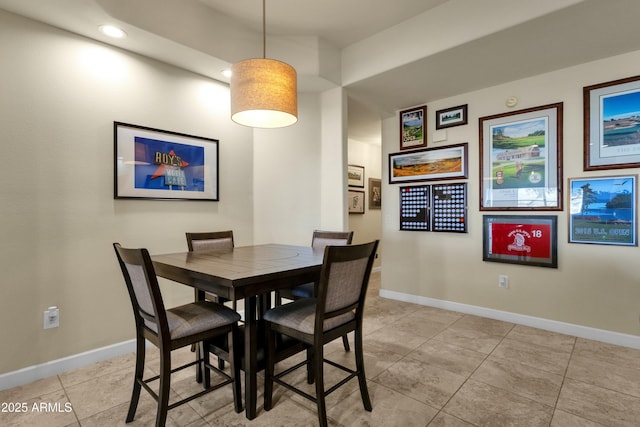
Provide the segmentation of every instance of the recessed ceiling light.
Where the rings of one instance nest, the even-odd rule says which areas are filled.
[[[125,31],[120,28],[117,27],[112,25],[101,25],[99,28],[102,33],[110,37],[117,38],[125,38],[127,35]]]

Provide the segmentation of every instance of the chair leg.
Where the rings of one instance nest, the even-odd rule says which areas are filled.
[[[204,378],[203,383],[204,389],[208,389],[211,384],[211,374],[210,369],[206,366],[210,364],[210,354],[207,350],[204,342],[199,342],[198,346],[201,350],[202,358],[198,366],[201,368],[199,368],[203,373]]]
[[[316,391],[317,407],[319,423],[320,427],[327,427],[326,405],[325,400],[324,380],[323,373],[323,345],[314,346],[314,356],[313,358],[314,364]]]
[[[240,337],[239,331],[237,325],[234,325],[233,329],[228,335],[229,360],[231,374],[233,381],[232,385],[233,389],[234,408],[237,414],[243,411],[241,389],[240,364],[241,364],[239,352],[234,350]]]
[[[307,357],[307,383],[309,384],[313,384],[314,382],[315,368],[315,362],[313,349],[314,348],[310,347],[306,349]]]
[[[265,411],[271,410],[272,406],[273,380],[275,360],[275,334],[271,328],[270,324],[267,321],[266,334],[266,342],[265,369],[264,402],[264,407]]]
[[[136,365],[134,377],[134,382],[130,404],[126,420],[127,423],[133,421],[139,400],[141,388],[141,384],[143,380],[144,367],[145,361],[145,339],[138,335],[136,345]]]
[[[363,405],[365,410],[371,412],[372,410],[372,406],[368,390],[364,364],[363,352],[362,335],[361,326],[354,331],[355,349],[356,369],[358,373],[358,378]]]
[[[347,334],[344,334],[342,338],[344,349],[347,353],[348,352],[350,351],[350,347]]]
[[[194,349],[196,354],[195,355],[197,361],[201,360],[204,349],[204,344],[205,343],[202,342],[198,343],[192,344],[192,349]],[[205,369],[203,367],[201,362],[197,365],[196,376],[196,380],[199,384],[203,382],[203,374]]]
[[[167,414],[169,402],[170,381],[171,369],[171,352],[167,349],[162,349],[160,357],[160,373],[158,397],[158,404],[156,420],[156,427],[164,427],[166,423]]]

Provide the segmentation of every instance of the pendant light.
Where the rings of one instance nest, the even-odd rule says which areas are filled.
[[[266,58],[266,9],[265,0],[263,0],[263,58],[253,58],[240,61],[232,65],[231,70],[230,88],[231,96],[231,117],[233,121],[242,125],[259,128],[275,128],[288,126],[297,122],[297,74],[293,67],[283,62]]]

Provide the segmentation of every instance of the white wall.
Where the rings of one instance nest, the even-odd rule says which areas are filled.
[[[567,216],[567,195],[565,190],[563,212],[545,212],[558,216],[558,251],[559,267],[554,269],[486,262],[482,262],[482,214],[479,210],[479,158],[478,117],[510,111],[505,105],[506,97],[517,96],[520,102],[515,110],[564,101],[564,183],[566,188],[567,178],[630,174],[637,174],[639,169],[629,169],[588,172],[582,171],[583,151],[582,90],[584,86],[636,75],[640,51],[468,93],[428,104],[428,134],[435,129],[434,114],[436,110],[463,104],[469,105],[469,125],[447,129],[448,141],[433,143],[429,137],[428,145],[433,148],[461,142],[469,142],[469,230],[468,234],[424,233],[398,230],[399,201],[397,185],[388,185],[388,164],[383,165],[383,253],[382,288],[409,296],[457,303],[619,333],[640,335],[640,270],[636,267],[640,248],[568,243]],[[397,152],[398,118],[383,120],[383,160],[391,152]],[[507,274],[510,280],[510,288],[506,290],[497,287],[498,274]]]

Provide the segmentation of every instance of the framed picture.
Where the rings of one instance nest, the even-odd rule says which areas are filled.
[[[636,175],[569,179],[570,203],[569,228],[569,243],[590,243],[595,244],[637,246],[637,223],[636,208],[637,204]]]
[[[364,174],[365,169],[363,166],[353,165],[348,165],[348,186],[360,187],[364,188]]]
[[[640,167],[640,76],[628,78],[585,87],[583,89],[584,117],[584,171]]]
[[[369,178],[368,182],[369,186],[368,190],[369,192],[369,209],[381,209],[381,180],[376,178]]]
[[[431,203],[432,231],[437,232],[453,232],[466,233],[468,220],[467,216],[468,212],[467,201],[467,183],[441,183],[431,185]]]
[[[351,214],[364,214],[365,204],[365,193],[361,190],[357,190],[349,189],[348,193],[349,199],[349,205],[348,212]]]
[[[426,122],[427,106],[420,106],[408,110],[400,111],[400,149],[402,150],[426,147],[427,143],[426,136]]]
[[[464,125],[468,124],[467,117],[468,104],[441,110],[436,111],[436,129],[440,129]]]
[[[556,103],[507,113],[479,118],[480,138],[480,175],[481,179],[480,210],[562,210],[562,133],[563,103]]]
[[[430,203],[431,185],[419,185],[417,186],[403,186],[399,188],[400,198],[400,214],[399,216],[400,224],[399,230],[418,231],[431,231],[430,212]]]
[[[430,148],[401,153],[389,153],[389,183],[391,184],[417,181],[440,180],[459,178],[467,178],[468,150],[468,143],[464,143],[438,148]]]
[[[500,262],[553,268],[557,268],[557,216],[527,216],[505,215],[483,215],[483,261]]]
[[[134,125],[114,121],[114,198],[192,200],[219,201],[219,181],[218,177],[219,153],[218,140]]]

